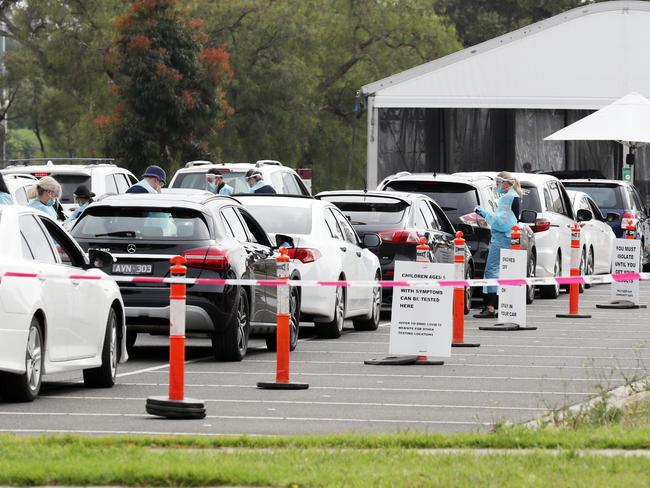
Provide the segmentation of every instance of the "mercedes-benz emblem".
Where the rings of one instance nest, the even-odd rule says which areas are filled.
[[[136,245],[134,244],[128,244],[126,249],[128,253],[135,253],[136,251]]]

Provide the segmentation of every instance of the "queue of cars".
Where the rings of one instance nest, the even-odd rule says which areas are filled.
[[[494,210],[498,204],[494,173],[482,172],[449,175],[400,173],[387,177],[375,191],[326,191],[313,197],[296,171],[276,161],[263,160],[252,164],[215,164],[203,161],[187,163],[160,194],[123,194],[136,179],[131,173],[105,161],[72,165],[18,163],[2,171],[17,206],[0,207],[0,230],[14,236],[0,243],[0,333],[9,339],[0,341],[0,390],[7,399],[30,400],[37,396],[43,374],[81,368],[88,386],[112,386],[118,365],[135,346],[139,334],[168,334],[169,319],[169,288],[145,277],[169,277],[169,258],[180,254],[186,257],[188,278],[227,278],[267,280],[275,278],[278,248],[289,248],[291,280],[342,281],[391,280],[396,260],[416,260],[416,246],[424,236],[433,262],[452,262],[455,231],[461,229],[466,237],[466,278],[482,277],[491,233],[488,223],[473,211],[476,206]],[[553,175],[515,173],[522,186],[521,216],[522,244],[528,255],[527,276],[560,276],[569,274],[571,226],[577,221],[582,228],[581,271],[585,274],[608,272],[615,231],[631,221],[644,244],[650,243],[650,221],[633,186],[598,180],[569,180],[565,185]],[[187,333],[210,337],[215,359],[237,361],[245,358],[250,336],[264,337],[268,350],[276,350],[276,288],[271,286],[209,286],[200,282],[187,286]],[[377,330],[381,310],[390,308],[391,287],[292,287],[290,298],[290,348],[296,348],[301,322],[313,322],[320,337],[339,338],[347,318],[359,330]],[[71,183],[88,184],[101,197],[82,212],[69,234],[43,214],[27,207],[27,189],[45,174],[64,180],[64,196]],[[250,195],[244,174],[255,167],[279,194]],[[216,168],[234,190],[234,196],[217,196],[207,190],[206,173]],[[539,287],[541,298],[556,298],[560,292],[559,285]],[[467,289],[464,311],[468,313],[479,290]],[[109,280],[110,276],[136,276],[145,278],[134,282]],[[527,303],[534,301],[536,289],[528,287]],[[20,273],[33,274],[37,279],[20,279]]]

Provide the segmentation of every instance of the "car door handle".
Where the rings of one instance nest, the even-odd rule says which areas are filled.
[[[79,286],[80,282],[81,281],[76,280],[72,280],[71,282],[74,287]]]
[[[340,250],[343,252],[347,252],[347,247],[340,247]]]
[[[357,251],[356,254],[358,257],[361,257],[362,255],[361,251]]]

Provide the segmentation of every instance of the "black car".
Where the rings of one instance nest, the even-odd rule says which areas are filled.
[[[187,278],[230,278],[267,280],[276,278],[276,246],[271,243],[267,234],[255,219],[235,200],[200,191],[186,190],[168,190],[162,194],[128,194],[108,197],[87,207],[72,230],[72,234],[84,249],[97,248],[110,251],[118,261],[104,271],[112,275],[169,277],[170,257],[182,254],[187,260]],[[270,350],[276,349],[276,305],[277,293],[275,287],[222,286],[194,284],[187,287],[186,329],[188,333],[202,333],[210,336],[215,357],[220,360],[241,360],[247,353],[249,334],[263,335]],[[120,287],[126,309],[127,343],[133,349],[138,333],[169,334],[169,288],[166,284],[122,282]],[[298,287],[291,287],[291,349],[296,347],[299,327],[300,292]],[[285,245],[291,245],[291,238],[279,235],[276,240]],[[293,268],[291,278],[299,279],[298,271]]]
[[[426,237],[430,252],[431,262],[453,263],[455,229],[441,208],[431,199],[423,195],[398,192],[354,191],[333,191],[320,193],[315,197],[335,204],[349,220],[361,239],[367,234],[377,234],[381,239],[380,247],[368,248],[379,257],[383,279],[393,279],[395,261],[415,261],[417,257],[416,248],[420,241],[420,237]],[[474,263],[470,253],[466,246],[466,278],[473,277]],[[392,299],[391,288],[385,288],[383,294],[384,306],[390,306]],[[466,294],[466,313],[470,311],[471,289]]]

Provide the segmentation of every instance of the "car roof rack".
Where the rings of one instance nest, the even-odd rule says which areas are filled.
[[[184,167],[189,168],[197,166],[204,166],[216,164],[210,161],[202,160],[198,160],[194,161],[191,161],[186,163]]]
[[[12,159],[7,161],[8,165],[6,166],[26,166],[42,164],[48,166],[53,166],[57,162],[68,162],[72,164],[78,164],[80,163],[94,165],[115,165],[113,158],[93,158],[71,157],[54,157],[50,158],[36,158]]]
[[[274,160],[270,160],[264,159],[266,160],[259,160],[255,162],[255,167],[260,167],[266,165],[283,166],[283,165],[280,161]]]

